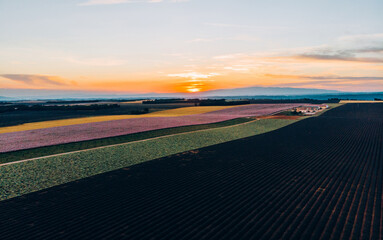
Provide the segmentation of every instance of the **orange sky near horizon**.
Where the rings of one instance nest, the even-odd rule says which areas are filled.
[[[371,62],[299,58],[291,56],[273,57],[264,57],[240,55],[214,57],[210,62],[193,66],[183,65],[165,68],[160,72],[157,67],[151,71],[141,72],[134,71],[118,72],[111,74],[108,67],[97,67],[100,72],[96,74],[92,73],[86,76],[73,73],[66,74],[64,70],[62,75],[24,74],[6,74],[0,75],[0,88],[41,89],[81,90],[123,93],[171,93],[178,92],[189,93],[220,89],[237,88],[255,86],[276,87],[314,88],[347,91],[383,91],[383,64],[379,62]]]
[[[344,91],[362,92],[383,91],[383,20],[381,12],[383,1],[375,0],[353,1],[344,0],[334,1],[277,0],[273,1],[248,1],[146,0],[67,0],[37,0],[31,1],[21,0],[17,1],[0,1],[0,26],[2,33],[0,40],[0,89],[40,89],[93,91],[109,93],[194,93],[204,91],[256,86],[269,87],[313,88]]]

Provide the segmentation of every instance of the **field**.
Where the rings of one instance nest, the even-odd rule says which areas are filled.
[[[235,107],[196,107],[182,108],[149,114],[151,117],[124,116],[125,119],[110,121],[110,119],[118,116],[95,117],[98,122],[83,122],[94,118],[77,119],[52,121],[56,124],[58,122],[65,125],[58,126],[41,122],[31,124],[40,128],[23,131],[19,129],[25,129],[23,126],[30,126],[29,124],[16,127],[0,128],[0,132],[4,132],[0,136],[0,153],[60,144],[112,137],[141,132],[167,128],[201,124],[206,124],[224,121],[244,117],[266,115],[294,107],[300,105],[296,104],[257,104]],[[16,132],[7,132],[12,130]]]
[[[161,129],[118,136],[85,141],[75,142],[50,146],[22,150],[4,153],[0,153],[0,164],[5,163],[26,159],[34,158],[51,155],[82,150],[87,149],[111,145],[124,143],[159,137],[188,132],[231,126],[255,120],[252,118],[238,118],[230,120],[216,123],[195,125]]]
[[[65,153],[61,155],[55,156],[42,157],[37,159],[0,166],[0,173],[2,177],[0,180],[0,200],[6,199],[72,181],[109,171],[177,153],[234,140],[274,130],[295,122],[298,120],[267,119],[269,120],[255,120],[236,125],[218,128],[214,128],[154,138],[122,144],[112,145],[81,151]]]
[[[45,121],[33,123],[26,123],[21,125],[5,127],[0,128],[0,133],[7,133],[32,130],[65,126],[80,124],[93,123],[109,121],[118,120],[139,118],[148,117],[175,117],[189,115],[199,114],[225,109],[231,107],[223,106],[213,106],[211,107],[190,107],[180,108],[162,111],[150,113],[143,115],[116,115],[96,116],[90,117],[78,118],[59,120]]]
[[[111,104],[117,104],[121,107],[116,108],[92,110],[72,110],[68,109],[64,111],[62,110],[54,110],[50,109],[37,111],[20,111],[2,112],[0,115],[0,127],[19,125],[26,123],[38,122],[45,121],[65,119],[78,118],[90,117],[95,116],[118,115],[129,115],[133,111],[141,111],[148,108],[149,112],[161,111],[166,110],[179,108],[184,107],[195,106],[191,103],[169,104],[149,104],[145,105],[138,103],[130,103],[108,102],[81,102],[72,104],[70,105]],[[46,104],[46,102],[41,103],[25,102],[20,103],[16,102],[12,104]],[[63,104],[67,105],[71,103],[66,102],[58,102],[49,104],[49,106]],[[0,107],[6,105],[10,105],[5,103],[1,104],[0,102]]]
[[[346,104],[315,117],[310,117],[274,131],[241,139],[227,142],[232,135],[240,133],[238,129],[227,135],[218,135],[222,129],[207,130],[206,135],[200,139],[204,142],[211,137],[221,139],[224,143],[181,153],[128,167],[126,162],[124,168],[90,177],[19,197],[0,202],[0,233],[3,239],[14,239],[26,236],[33,238],[87,238],[164,239],[383,239],[382,215],[383,167],[383,104]],[[18,175],[17,165],[10,165],[2,169],[5,179]],[[37,168],[60,161],[45,159],[27,162],[31,167]],[[264,121],[290,121],[277,119],[266,119],[237,126],[245,134],[253,128],[241,128]],[[81,167],[72,156],[65,161],[66,166]],[[123,156],[127,149],[121,153],[117,146],[107,157]],[[189,137],[175,142],[182,145],[188,138],[188,146],[200,133]],[[22,185],[36,177],[30,173],[17,184]],[[168,153],[158,153],[158,156],[172,153],[168,143],[164,149]],[[92,154],[86,154],[89,158],[101,156],[97,151]],[[91,170],[94,166],[82,169]]]

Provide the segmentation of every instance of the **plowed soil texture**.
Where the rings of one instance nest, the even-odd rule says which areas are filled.
[[[309,118],[272,132],[167,157],[73,182],[30,194],[0,202],[0,239],[383,239],[382,228],[383,120],[383,104],[347,104],[315,117]]]

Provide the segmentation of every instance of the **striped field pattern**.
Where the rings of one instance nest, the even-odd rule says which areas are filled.
[[[106,239],[297,239],[383,239],[382,211],[383,151],[383,104],[347,104],[313,118],[309,118],[275,131],[264,134],[178,154],[84,179],[20,197],[0,202],[0,235],[2,239]]]
[[[37,122],[30,123],[26,123],[21,125],[5,127],[0,127],[0,133],[8,133],[15,132],[32,130],[48,128],[73,125],[79,124],[92,123],[103,122],[108,121],[139,118],[148,117],[174,117],[190,115],[199,114],[215,111],[226,109],[233,107],[234,106],[203,106],[201,107],[187,107],[167,110],[150,113],[142,115],[117,115],[99,116],[76,118],[70,119],[56,120]]]
[[[159,129],[184,126],[219,122],[242,117],[256,116],[265,115],[298,106],[299,104],[255,104],[236,107],[193,107],[163,111],[167,113],[165,114],[160,112],[154,113],[148,117],[134,118],[110,121],[95,122],[30,130],[24,131],[11,132],[0,134],[0,152],[7,152],[53,145],[117,136]],[[61,121],[67,122],[72,120],[58,120],[53,122]],[[39,125],[43,126],[43,123],[30,123]],[[176,113],[181,116],[172,116]],[[188,114],[183,116],[181,114]]]

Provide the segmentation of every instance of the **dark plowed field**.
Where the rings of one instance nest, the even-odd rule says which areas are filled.
[[[38,192],[21,197],[0,202],[0,239],[32,238],[37,239],[100,239],[104,238],[117,239],[324,239],[382,239],[383,121],[383,104],[349,104],[330,111],[319,117],[307,119],[273,132],[160,159]]]

